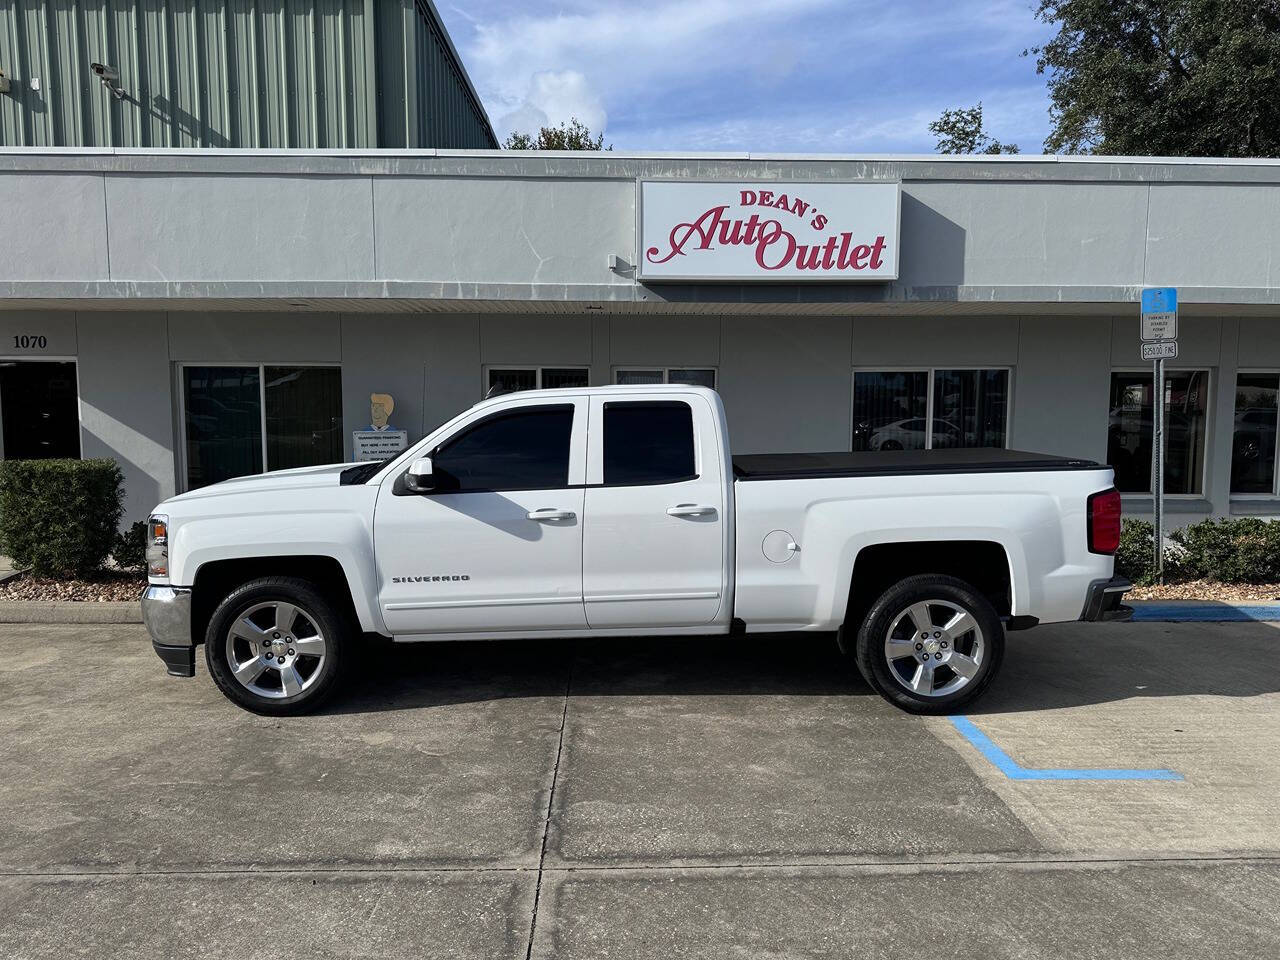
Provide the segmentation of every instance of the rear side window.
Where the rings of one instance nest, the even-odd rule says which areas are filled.
[[[572,404],[524,408],[493,416],[478,423],[437,450],[433,458],[433,467],[437,490],[452,491],[557,488],[568,484],[570,442],[574,409]]]
[[[692,413],[687,402],[644,402],[605,403],[603,436],[604,483],[608,485],[631,485],[665,483],[689,479],[696,475]]]

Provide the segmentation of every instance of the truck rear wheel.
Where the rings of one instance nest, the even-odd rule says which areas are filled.
[[[983,694],[997,673],[1003,657],[1005,640],[1003,626],[991,603],[972,586],[957,578],[940,575],[920,575],[905,579],[886,590],[868,612],[858,632],[855,655],[859,669],[869,684],[890,702],[912,713],[953,713]]]
[[[205,647],[208,670],[222,692],[236,704],[260,714],[281,715],[302,713],[318,707],[335,689],[350,629],[345,617],[308,581],[284,576],[256,579],[237,588],[220,603],[207,626]]]

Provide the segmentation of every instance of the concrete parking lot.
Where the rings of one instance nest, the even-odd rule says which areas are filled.
[[[1273,624],[1145,624],[1053,626],[1011,635],[1005,674],[965,724],[905,715],[883,703],[820,638],[443,644],[370,652],[344,696],[319,716],[270,720],[239,711],[219,695],[201,666],[196,680],[166,678],[140,626],[0,626],[0,957],[701,957],[1274,957],[1280,954],[1280,628]],[[1098,779],[1097,770],[1169,771],[1167,778]]]

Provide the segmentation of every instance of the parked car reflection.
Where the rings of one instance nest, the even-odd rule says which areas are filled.
[[[873,450],[885,450],[924,449],[927,444],[928,421],[923,418],[909,418],[888,423],[871,432],[867,442],[867,448]],[[934,449],[959,447],[967,445],[962,431],[949,421],[934,418],[932,444]]]

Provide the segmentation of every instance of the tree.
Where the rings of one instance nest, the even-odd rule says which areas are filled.
[[[1053,130],[1044,145],[1051,152],[1186,156],[1280,156],[1280,0],[1038,0],[1037,18],[1058,28],[1057,35],[1042,46],[1025,52],[1036,57],[1038,72],[1048,74]]]
[[[512,132],[503,144],[504,148],[515,150],[580,150],[597,151],[603,149],[612,150],[612,145],[603,148],[603,133],[593,137],[589,128],[575,117],[566,124],[563,120],[558,127],[542,126],[536,136],[523,132]]]
[[[929,124],[929,130],[938,138],[937,149],[942,154],[1016,154],[1020,151],[1016,144],[1006,144],[992,138],[983,131],[983,109],[980,101],[972,108],[961,108],[944,110],[939,119]]]

